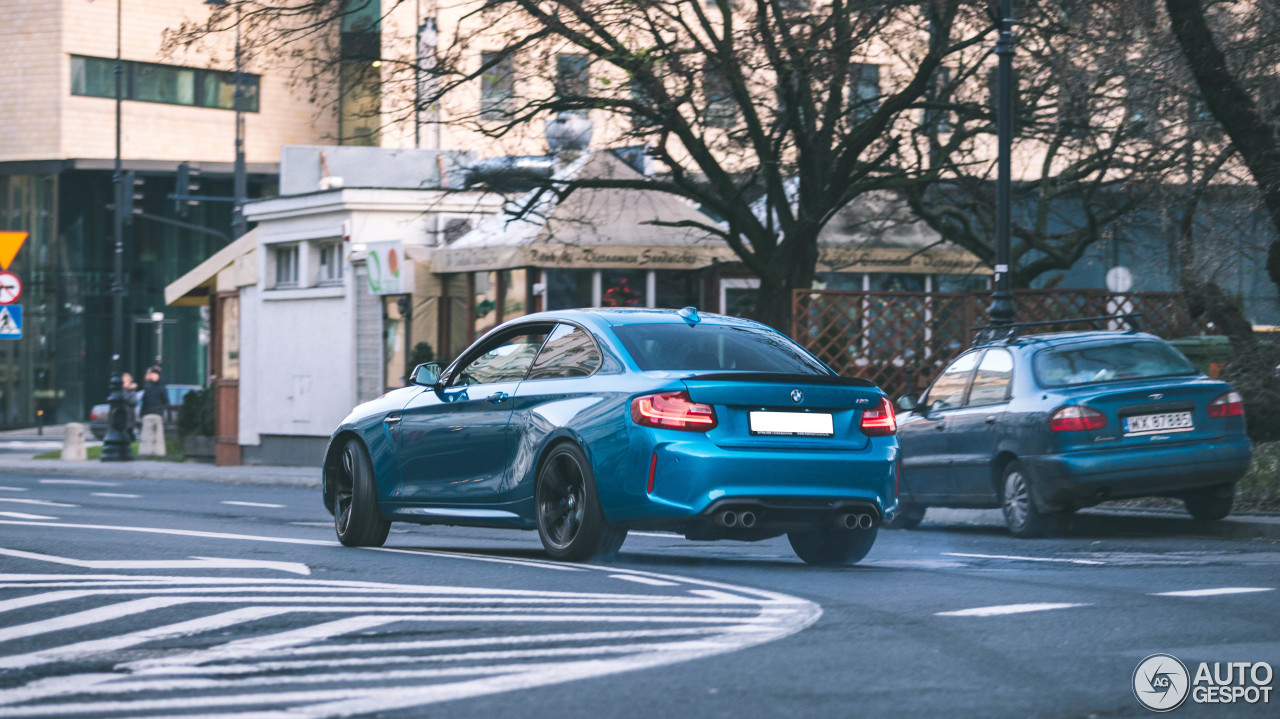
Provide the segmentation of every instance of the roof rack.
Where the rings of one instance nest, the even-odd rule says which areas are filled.
[[[1001,325],[991,325],[974,328],[974,345],[1011,340],[1019,336],[1021,330],[1028,328],[1070,324],[1087,323],[1097,330],[1105,329],[1102,323],[1119,320],[1126,322],[1131,333],[1141,331],[1139,319],[1142,313],[1127,313],[1113,315],[1030,322],[1020,322]]]

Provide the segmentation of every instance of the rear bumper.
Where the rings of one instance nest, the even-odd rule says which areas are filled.
[[[1247,471],[1251,459],[1252,443],[1244,435],[1209,441],[1136,449],[1132,448],[1020,457],[1021,461],[1034,479],[1037,503],[1043,511],[1051,511],[1068,507],[1086,506],[1110,499],[1174,494],[1186,490],[1235,482]]]
[[[803,518],[803,523],[834,521],[838,512],[851,508],[872,515],[876,525],[896,513],[898,443],[894,437],[874,438],[864,449],[849,451],[778,449],[725,449],[701,435],[690,437],[687,433],[653,432],[654,442],[633,442],[623,480],[613,485],[619,490],[613,497],[602,496],[608,491],[601,486],[602,504],[609,521],[632,527],[677,527],[681,522],[709,523],[716,508],[757,509],[760,520],[770,517],[769,525],[785,519],[789,526]],[[652,492],[647,486],[651,461],[654,467]]]

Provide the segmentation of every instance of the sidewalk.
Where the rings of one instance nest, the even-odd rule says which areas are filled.
[[[248,466],[219,467],[211,464],[189,462],[184,463],[137,459],[127,462],[104,462],[97,460],[74,462],[55,459],[39,460],[0,455],[0,475],[11,473],[49,474],[76,477],[112,479],[127,479],[131,478],[189,480],[311,487],[319,487],[321,472],[319,467]]]

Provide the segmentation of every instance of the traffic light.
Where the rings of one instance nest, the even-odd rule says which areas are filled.
[[[135,172],[129,171],[124,173],[122,180],[122,215],[127,222],[132,216],[142,214],[144,210],[141,203],[144,199],[145,180],[136,176]]]
[[[174,203],[175,213],[184,218],[189,216],[190,207],[198,204],[198,200],[189,199],[198,194],[200,189],[199,178],[200,169],[191,167],[190,163],[184,162],[178,165],[175,178]]]

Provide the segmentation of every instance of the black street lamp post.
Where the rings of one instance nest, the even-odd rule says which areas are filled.
[[[122,56],[122,0],[117,0],[117,49],[114,67],[115,93],[115,149],[113,183],[114,196],[113,209],[114,255],[113,281],[111,286],[113,319],[112,328],[112,359],[108,398],[109,410],[109,422],[101,456],[101,461],[127,461],[132,459],[130,441],[128,434],[130,408],[123,392],[123,365],[122,360],[124,323],[123,290],[123,255],[125,214],[125,192],[132,192],[132,188],[126,186],[122,162],[122,140],[121,119],[124,83],[124,70]]]
[[[994,282],[994,292],[988,313],[991,325],[1008,325],[1014,322],[1015,310],[1010,288],[1011,196],[1011,155],[1014,93],[1012,64],[1015,43],[1012,30],[1014,20],[1013,0],[998,0],[999,35],[995,51],[998,59],[997,97],[998,163],[996,215],[996,256]]]

